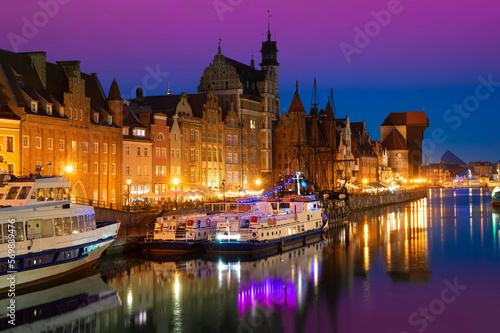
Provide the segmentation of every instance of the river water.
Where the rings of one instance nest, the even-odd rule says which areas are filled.
[[[144,258],[140,256],[104,257],[96,264],[104,280],[118,295],[118,302],[97,309],[77,325],[99,332],[274,332],[398,332],[500,332],[500,210],[491,208],[489,191],[482,189],[430,190],[427,197],[416,201],[350,214],[347,226],[329,230],[325,241],[259,260],[234,262],[201,256],[168,258]]]

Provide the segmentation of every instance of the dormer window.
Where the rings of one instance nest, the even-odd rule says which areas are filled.
[[[129,135],[129,128],[123,128],[123,135]]]
[[[144,136],[146,135],[146,131],[143,129],[134,129],[133,134],[136,136]]]
[[[99,115],[96,111],[94,114],[94,122],[97,123],[99,122]]]
[[[60,107],[60,108],[59,112],[61,117],[64,117],[64,107]]]
[[[112,116],[108,116],[108,124],[111,125],[112,123]]]
[[[37,110],[38,104],[38,102],[34,101],[32,101],[31,104],[31,111],[35,113],[37,113],[38,109]]]
[[[52,104],[48,104],[46,108],[46,111],[48,115],[52,115]]]

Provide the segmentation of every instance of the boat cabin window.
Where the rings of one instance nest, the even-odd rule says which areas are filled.
[[[54,189],[52,188],[47,188],[46,191],[46,201],[54,201]]]
[[[85,232],[85,223],[84,216],[78,216],[79,224],[80,232]]]
[[[73,216],[71,217],[72,223],[72,230],[76,233],[78,233],[79,225],[78,218],[77,216]]]
[[[70,189],[68,187],[64,187],[64,200],[70,200]]]
[[[62,236],[63,234],[63,229],[62,218],[56,218],[54,219],[54,223],[55,235],[58,236]]]
[[[19,193],[18,198],[18,199],[23,200],[27,198],[30,192],[32,187],[30,186],[23,186]]]
[[[45,188],[38,188],[37,191],[37,201],[45,201]]]
[[[23,241],[24,239],[24,233],[23,222],[15,222],[13,231],[15,238],[16,241]],[[9,223],[4,223],[0,229],[0,243],[8,243],[9,229]],[[12,227],[11,225],[10,230],[12,233]]]
[[[59,200],[63,200],[63,189],[59,187],[57,188],[55,188],[55,199],[59,201]]]
[[[65,217],[64,220],[63,228],[64,232],[64,235],[70,235],[72,232],[72,228],[71,221],[70,217]]]
[[[11,187],[7,195],[6,200],[14,200],[16,198],[20,188],[19,186],[15,186]]]

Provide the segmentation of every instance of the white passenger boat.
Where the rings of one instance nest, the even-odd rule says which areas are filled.
[[[491,197],[492,195],[492,200],[491,202],[492,206],[500,206],[500,187],[495,187],[492,192]]]
[[[320,239],[326,227],[327,218],[324,214],[319,201],[313,196],[307,196],[293,195],[274,201],[258,201],[251,203],[239,202],[240,206],[248,207],[244,209],[239,208],[236,212],[223,214],[218,216],[216,233],[203,245],[208,253],[231,253],[246,254],[264,251],[270,254],[315,242]]]
[[[146,239],[140,243],[144,254],[179,254],[199,251],[203,251],[203,247],[202,242],[208,240],[210,234],[215,233],[218,215],[210,215],[203,213],[198,214],[174,215],[159,216],[156,220],[153,235],[147,234]]]
[[[91,265],[97,261],[101,255],[116,237],[121,222],[111,222],[96,225],[94,207],[74,204],[70,200],[70,182],[64,177],[17,178],[7,175],[0,175],[0,292],[19,289],[31,285],[48,281],[57,277],[63,276]]]

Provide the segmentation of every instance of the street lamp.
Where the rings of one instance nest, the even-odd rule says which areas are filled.
[[[132,179],[127,179],[126,182],[128,187],[127,192],[128,197],[127,202],[127,206],[129,212],[130,210],[130,185],[132,181],[130,180]]]
[[[261,185],[261,179],[257,179],[255,182],[256,185],[259,186]]]
[[[225,194],[226,190],[225,183],[225,179],[222,180],[223,192],[223,197],[225,203]]]
[[[173,181],[174,186],[175,184],[175,208],[177,208],[177,185],[179,184],[179,180],[178,178],[174,178]]]
[[[66,173],[71,173],[73,172],[73,168],[72,165],[67,165],[65,168]]]

